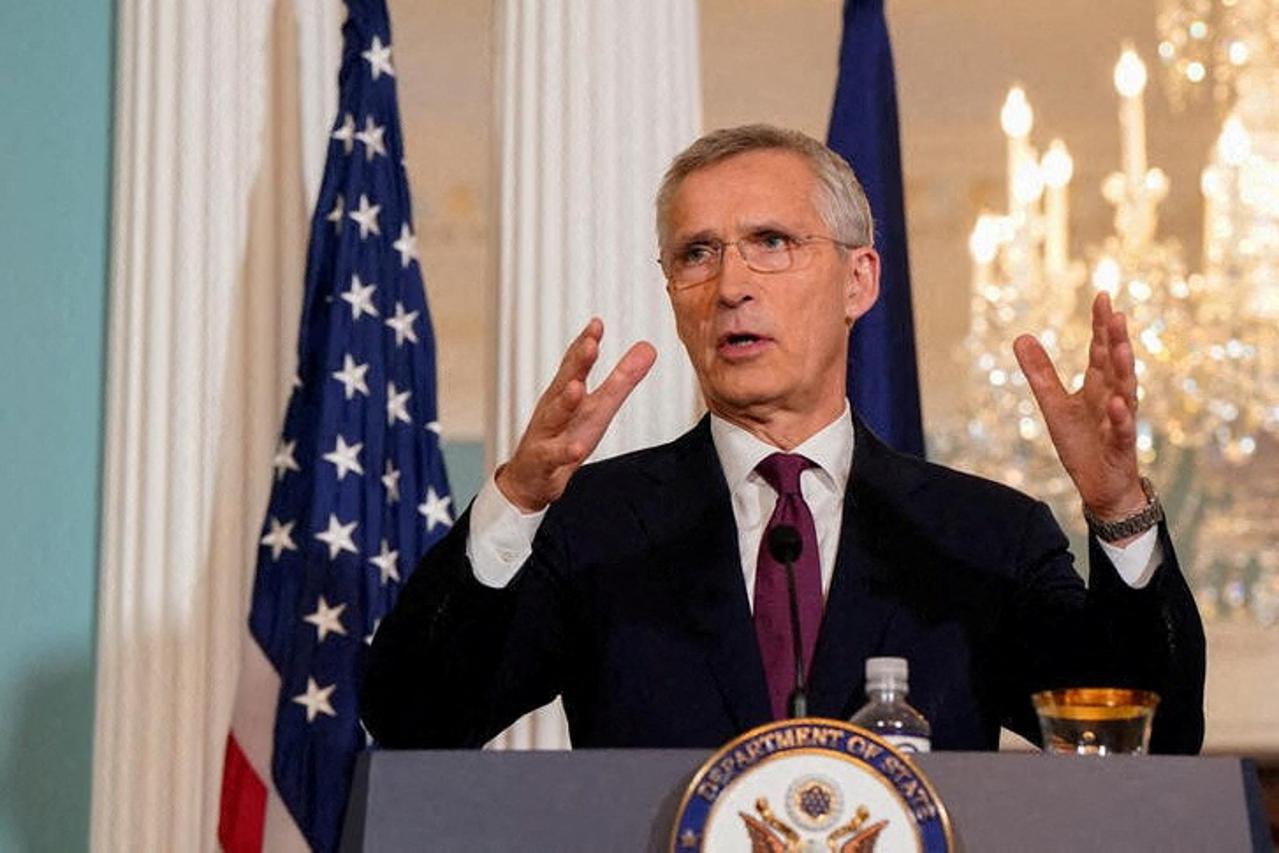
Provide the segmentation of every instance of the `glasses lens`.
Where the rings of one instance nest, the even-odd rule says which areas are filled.
[[[706,243],[697,243],[674,250],[664,264],[668,277],[675,286],[688,286],[704,282],[710,278],[719,270],[723,247]]]
[[[753,271],[770,273],[785,271],[792,264],[791,243],[788,238],[777,235],[763,235],[758,237],[745,238],[737,244],[744,260]]]

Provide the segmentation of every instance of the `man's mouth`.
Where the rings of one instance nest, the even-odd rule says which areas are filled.
[[[720,336],[717,343],[717,349],[720,353],[728,356],[753,354],[763,349],[772,340],[765,336],[750,332],[730,332]]]

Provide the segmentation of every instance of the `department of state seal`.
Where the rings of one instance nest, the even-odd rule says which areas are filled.
[[[949,853],[955,848],[950,820],[932,785],[906,756],[872,733],[840,721],[810,718],[775,722],[746,733],[720,749],[697,772],[683,797],[671,835],[671,851],[736,851],[749,849],[753,853],[872,853],[876,851],[918,851],[922,853]]]

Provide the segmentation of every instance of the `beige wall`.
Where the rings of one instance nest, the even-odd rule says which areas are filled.
[[[494,285],[496,273],[492,211],[494,183],[493,4],[487,0],[391,0],[390,7],[405,145],[424,273],[437,341],[441,424],[447,440],[482,442],[493,364],[490,343],[494,330]]]

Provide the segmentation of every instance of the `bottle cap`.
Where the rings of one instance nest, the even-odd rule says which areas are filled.
[[[871,657],[866,660],[865,670],[867,689],[881,689],[906,690],[908,685],[908,663],[905,658],[897,657]]]

